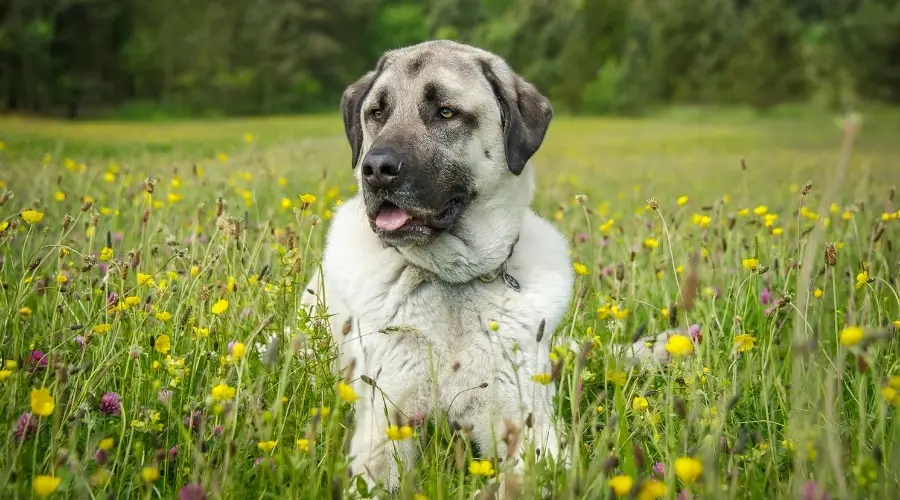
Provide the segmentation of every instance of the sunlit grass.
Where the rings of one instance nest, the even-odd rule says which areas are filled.
[[[890,184],[900,178],[900,146],[885,133],[895,122],[890,116],[864,124],[844,177],[834,183],[843,133],[833,117],[750,119],[557,119],[534,163],[540,185],[535,207],[570,237],[578,277],[572,307],[561,331],[579,340],[587,351],[579,356],[560,346],[551,354],[558,369],[542,378],[560,387],[559,411],[570,424],[571,470],[540,462],[525,479],[526,499],[545,486],[562,498],[692,493],[705,498],[821,498],[816,491],[859,498],[890,498],[900,485],[899,360],[896,333],[900,325],[900,202]],[[354,194],[348,150],[338,116],[160,124],[64,123],[8,119],[0,121],[0,285],[1,356],[0,413],[10,429],[0,450],[2,496],[137,497],[317,498],[347,496],[345,441],[355,399],[329,371],[333,355],[319,320],[299,313],[299,294],[321,257],[324,234],[335,207]],[[401,498],[467,498],[495,482],[498,464],[477,462],[464,433],[454,433],[446,421],[385,431],[422,443],[422,460],[404,480]],[[610,343],[672,328],[684,335],[669,340],[674,365],[659,373],[631,370],[609,349]]]

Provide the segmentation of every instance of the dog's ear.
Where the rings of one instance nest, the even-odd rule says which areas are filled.
[[[346,88],[342,95],[340,103],[346,136],[351,146],[352,163],[351,165],[354,170],[358,161],[362,144],[363,137],[361,117],[361,107],[362,103],[369,91],[377,76],[378,71],[369,71],[368,73]]]
[[[501,109],[501,116],[508,167],[513,174],[519,175],[528,161],[540,147],[553,115],[553,109],[548,99],[540,93],[536,87],[509,70],[508,82],[502,81],[492,68],[490,61],[482,59],[481,64],[482,71],[490,85]]]

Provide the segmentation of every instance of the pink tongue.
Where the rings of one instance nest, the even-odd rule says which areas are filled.
[[[401,228],[410,218],[409,214],[403,209],[396,207],[383,207],[376,216],[375,223],[376,227],[383,230],[392,231]]]

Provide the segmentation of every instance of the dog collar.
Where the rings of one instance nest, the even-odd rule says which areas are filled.
[[[512,244],[507,258],[500,266],[498,269],[491,273],[486,273],[479,276],[478,279],[483,283],[490,283],[496,281],[498,277],[502,277],[505,284],[510,288],[516,291],[520,291],[520,284],[515,278],[508,273],[508,261],[512,255],[519,238],[518,235]]]

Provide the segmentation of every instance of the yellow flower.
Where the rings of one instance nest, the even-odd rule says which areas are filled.
[[[390,425],[385,431],[385,433],[390,440],[402,440],[407,439],[413,436],[413,430],[410,426],[406,425],[398,427],[397,425]]]
[[[692,223],[700,227],[704,228],[708,227],[711,223],[712,219],[711,217],[699,214],[694,214],[692,217]]]
[[[631,406],[633,411],[638,412],[643,412],[647,410],[649,406],[649,402],[645,397],[641,396],[637,396],[633,398]]]
[[[313,203],[316,201],[316,197],[314,195],[310,194],[303,194],[299,196],[299,197],[302,203],[306,204],[308,205]]]
[[[756,339],[752,335],[746,334],[739,334],[734,337],[734,347],[740,352],[744,352],[752,350],[754,348]]]
[[[193,277],[197,277],[200,273],[200,267],[196,265],[192,265],[190,269],[190,275]]]
[[[13,374],[12,370],[0,370],[0,382],[6,382],[7,379]]]
[[[888,381],[889,386],[895,389],[900,390],[900,376],[894,375],[889,378],[889,383]]]
[[[697,480],[701,475],[703,471],[703,463],[696,459],[689,457],[680,457],[674,461],[674,468],[676,476],[685,483],[691,483]]]
[[[264,452],[268,452],[273,450],[278,443],[275,441],[270,440],[266,441],[261,441],[256,444],[259,450]]]
[[[115,182],[115,173],[111,172],[106,172],[104,175],[104,181],[108,183],[112,183]]]
[[[574,262],[573,265],[574,270],[576,274],[581,275],[587,275],[588,273],[588,269],[585,265],[578,262]]]
[[[610,313],[617,319],[624,319],[628,317],[629,311],[627,308],[620,309],[617,304],[610,307]]]
[[[229,400],[233,398],[236,393],[236,389],[224,383],[220,383],[214,387],[211,392],[211,395],[214,400],[221,401]]]
[[[338,387],[338,394],[341,399],[345,401],[350,403],[354,403],[358,398],[358,396],[355,392],[352,386],[343,382],[339,382]]]
[[[30,399],[32,412],[36,415],[45,417],[50,415],[54,412],[55,406],[55,401],[48,389],[42,388],[40,389],[32,389]]]
[[[646,238],[643,243],[645,248],[650,249],[654,249],[658,247],[660,242],[656,239],[652,238]]]
[[[822,298],[824,294],[823,290],[819,288],[816,288],[813,294],[815,298]]]
[[[135,306],[139,304],[141,300],[140,297],[134,296],[129,296],[124,299],[124,303],[128,306]]]
[[[690,338],[683,335],[676,334],[669,337],[665,347],[666,351],[674,356],[687,356],[693,353],[694,347]]]
[[[651,479],[644,482],[641,486],[637,496],[637,500],[654,500],[665,497],[667,491],[667,487],[665,483],[655,479]]]
[[[15,360],[10,359],[5,361],[4,365],[5,369],[15,371],[18,367],[18,362]]]
[[[678,206],[682,206],[686,204],[689,200],[688,196],[680,196],[676,201]]]
[[[606,222],[604,223],[599,227],[600,231],[604,233],[608,233],[612,228],[615,222],[614,219],[610,219]]]
[[[114,439],[112,438],[105,438],[100,441],[98,445],[98,448],[104,450],[109,450],[113,448],[114,444]]]
[[[39,475],[34,478],[32,484],[33,490],[36,495],[40,497],[47,497],[56,492],[61,481],[61,478],[45,475]]]
[[[283,198],[281,201],[281,207],[284,209],[290,209],[292,205],[291,199],[287,198]]]
[[[630,476],[624,475],[617,475],[608,480],[608,486],[612,489],[616,496],[622,497],[628,495],[633,487],[634,481]]]
[[[198,327],[193,327],[193,331],[195,338],[205,338],[209,336],[209,330],[208,328]]]
[[[18,310],[20,317],[25,318],[29,318],[32,314],[32,310],[28,307],[27,306],[20,308],[19,311]]]
[[[68,277],[64,274],[61,273],[56,276],[55,280],[56,280],[57,284],[62,285],[63,285],[68,282]]]
[[[104,324],[99,324],[94,326],[92,329],[93,333],[101,334],[109,332],[112,326],[108,323],[102,323]]]
[[[539,384],[545,385],[549,384],[552,380],[552,375],[549,373],[541,373],[532,375],[531,380]]]
[[[775,228],[773,228],[771,234],[774,236],[779,236],[783,234],[784,232],[783,228],[777,227]]]
[[[64,201],[66,197],[65,193],[61,191],[57,191],[54,195],[54,199],[59,202]]]
[[[844,328],[840,333],[839,338],[841,344],[848,347],[858,344],[864,337],[864,330],[856,325]]]
[[[861,271],[856,277],[856,288],[859,289],[866,285],[869,279],[869,276],[867,271]]]
[[[286,186],[288,183],[288,179],[284,177],[279,177],[277,181],[277,182],[279,185],[280,186]]]
[[[155,316],[157,320],[164,322],[168,322],[172,318],[172,314],[166,311],[162,311],[157,313],[156,314]]]
[[[33,210],[25,210],[20,214],[23,219],[29,224],[34,224],[39,222],[44,218],[44,213]]]
[[[768,214],[768,207],[764,205],[760,205],[753,209],[754,214],[758,216],[764,216],[767,212]]]
[[[163,334],[156,339],[154,343],[154,350],[162,354],[166,354],[170,351],[171,347],[171,340],[169,336],[165,334]]]
[[[841,216],[842,220],[847,221],[849,221],[852,217],[852,212],[848,211],[844,211]]]
[[[296,446],[298,450],[306,452],[309,451],[309,440],[304,438],[301,438],[296,440]]]
[[[176,193],[168,193],[167,197],[167,201],[171,204],[173,204],[181,200],[184,197],[180,194]]]
[[[220,299],[212,306],[211,310],[213,314],[219,315],[227,311],[229,304],[228,300]]]
[[[747,269],[750,270],[755,270],[758,266],[760,261],[756,258],[746,258],[742,260],[742,266]]]
[[[252,143],[255,139],[254,134],[250,133],[251,132],[247,132],[243,134],[243,141],[246,143]]]
[[[244,343],[240,342],[235,342],[232,346],[231,354],[234,360],[239,360],[245,356],[246,352],[246,347]]]
[[[888,385],[881,388],[881,393],[886,402],[890,404],[900,406],[900,393],[898,393],[898,390]]]
[[[893,321],[892,324],[894,327],[900,329],[900,320],[895,320],[897,321]]]
[[[146,285],[152,288],[155,284],[152,275],[147,274],[138,272],[137,275],[137,281],[138,285]]]
[[[100,261],[110,261],[113,257],[114,253],[112,249],[108,247],[103,247],[103,248],[100,253],[99,258]]]
[[[228,155],[224,153],[218,153],[217,155],[217,159],[221,162],[223,163],[228,161]]]
[[[157,480],[159,476],[159,472],[158,468],[154,467],[145,467],[140,471],[140,476],[143,481],[148,483]]]
[[[766,214],[764,217],[764,223],[765,227],[770,227],[774,226],[775,222],[777,221],[778,215],[776,214]]]
[[[747,216],[749,213],[749,209],[745,208],[744,209],[740,209],[738,212],[738,215],[743,216]]]
[[[482,476],[489,477],[495,474],[495,471],[492,464],[489,460],[474,460],[469,465],[469,470],[470,474],[477,476]]]

